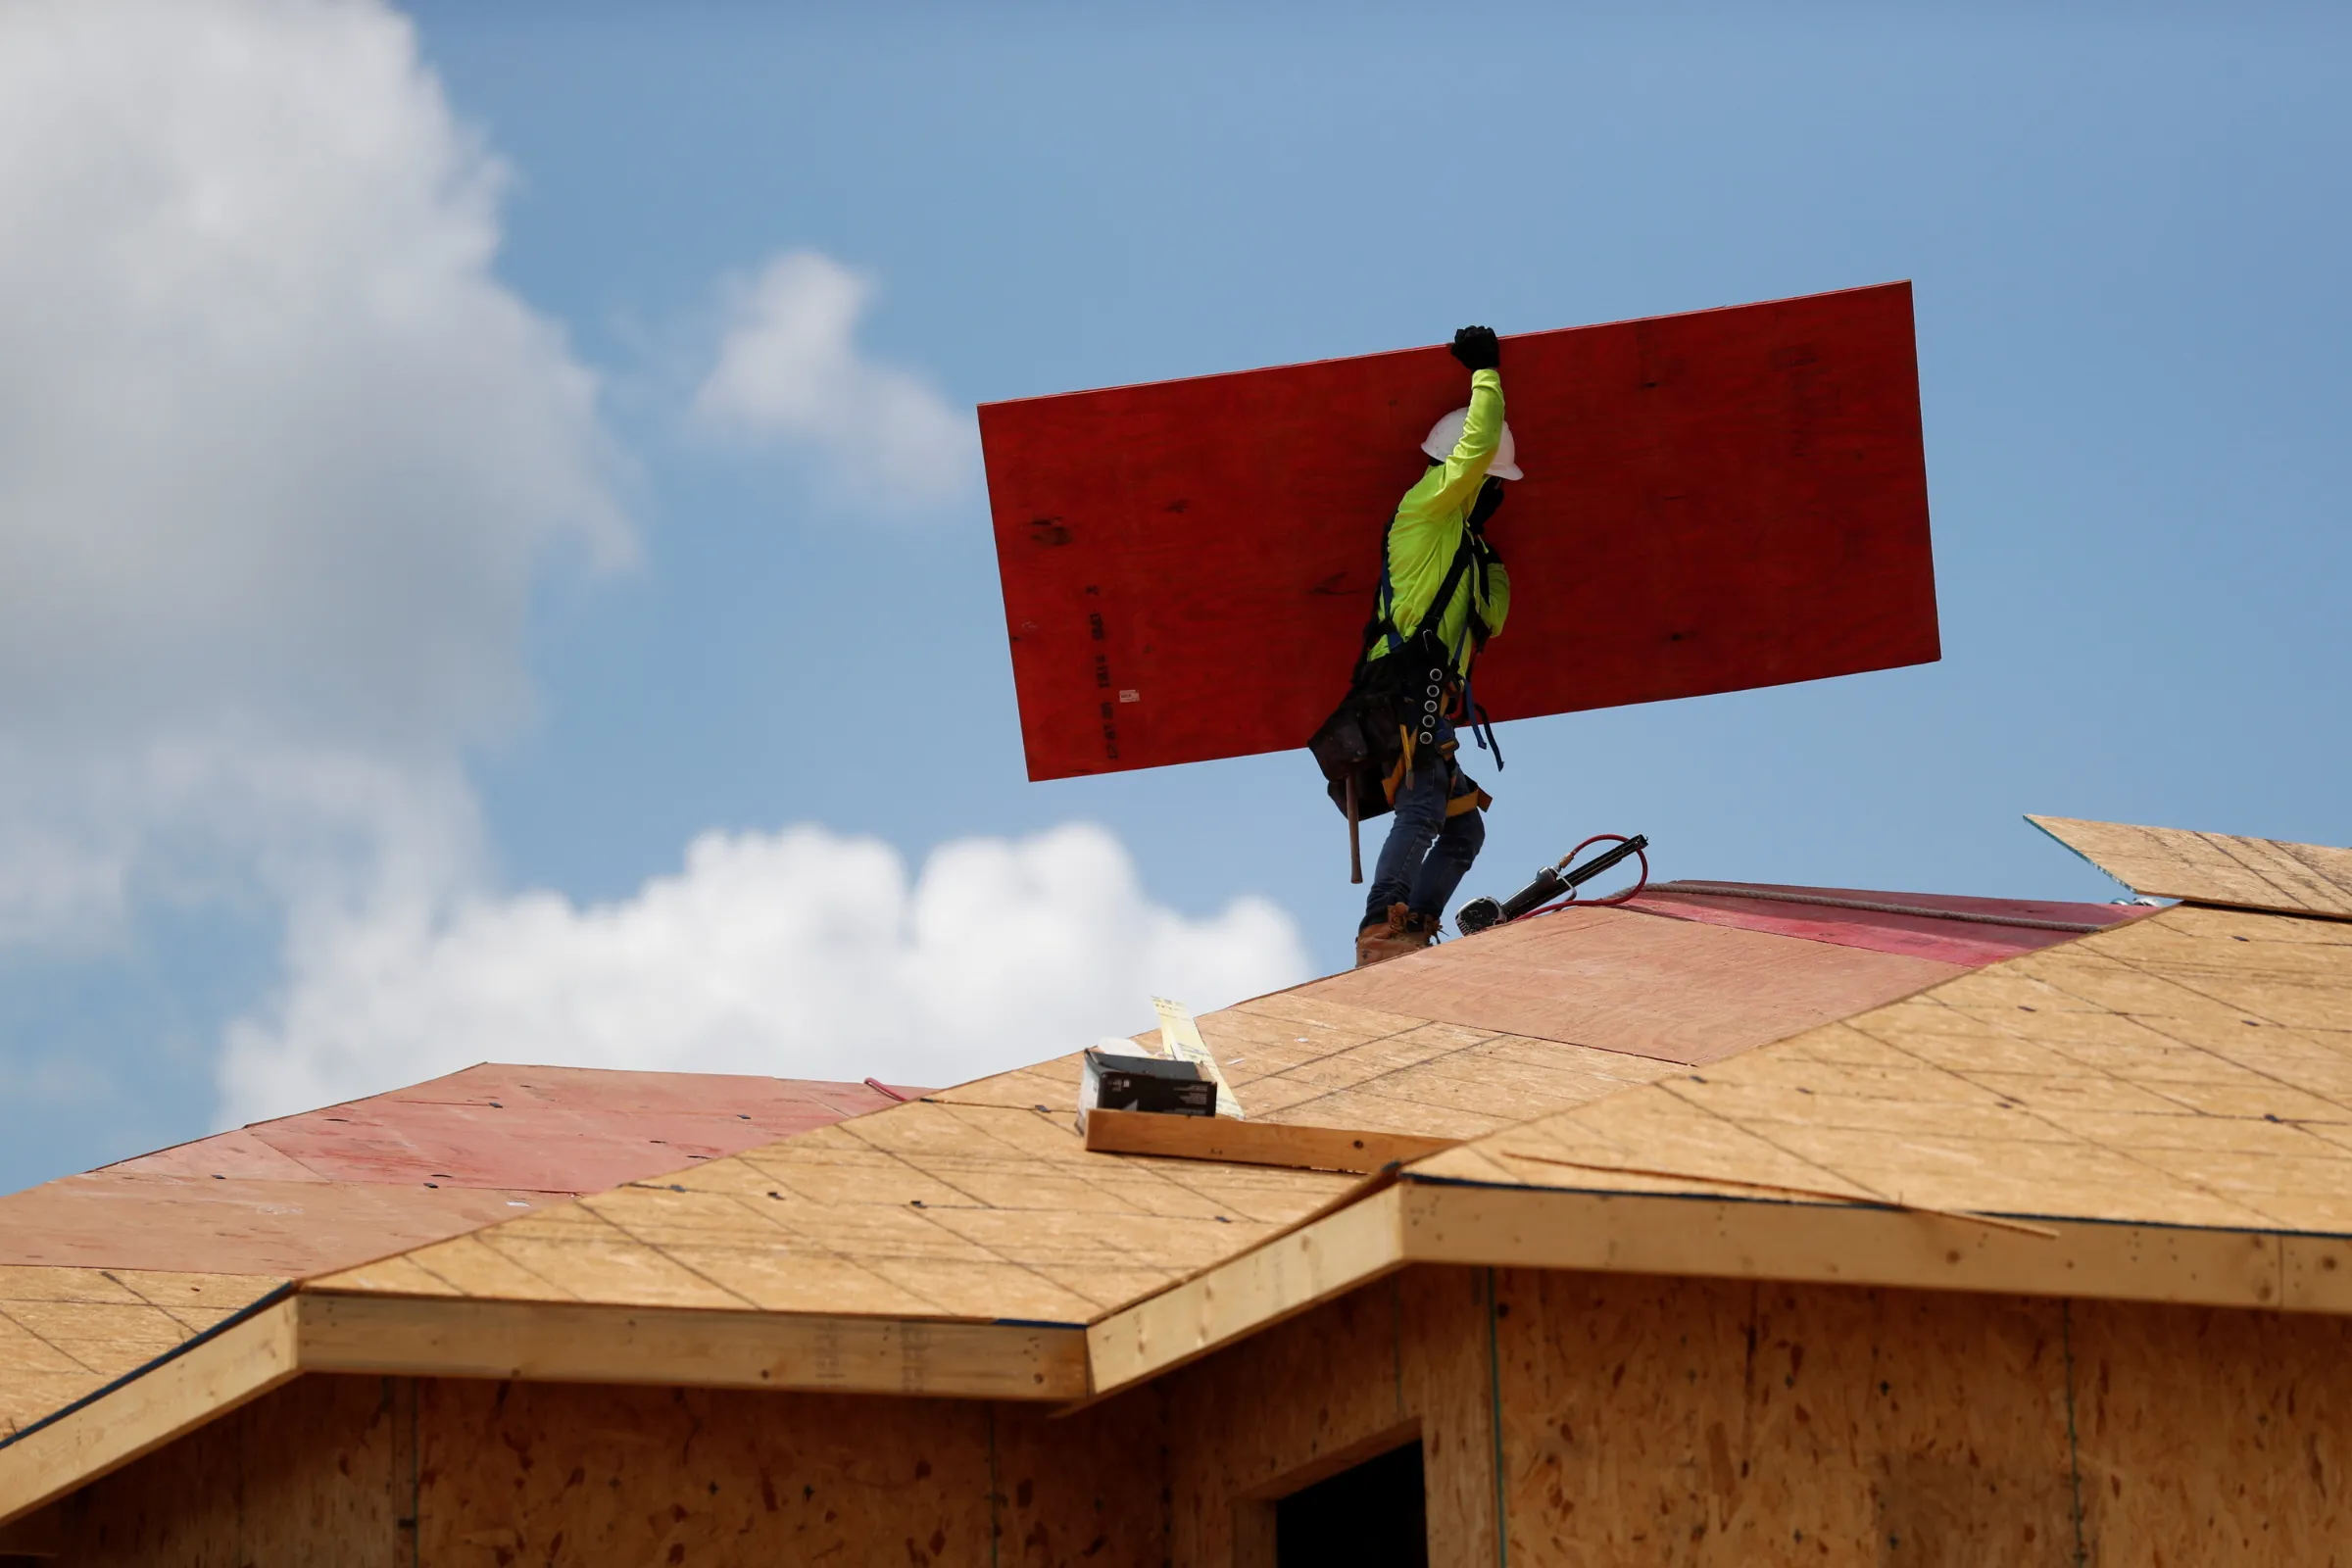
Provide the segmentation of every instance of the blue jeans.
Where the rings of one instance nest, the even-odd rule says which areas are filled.
[[[1403,902],[1413,913],[1440,917],[1484,844],[1483,812],[1473,808],[1446,816],[1448,800],[1475,789],[1447,756],[1431,747],[1415,757],[1415,765],[1397,791],[1391,830],[1378,858],[1367,900],[1364,926],[1386,920],[1391,906]],[[1452,739],[1450,726],[1440,727],[1440,744]]]

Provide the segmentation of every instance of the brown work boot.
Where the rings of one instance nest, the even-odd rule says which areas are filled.
[[[1428,945],[1434,936],[1434,921],[1426,930],[1419,923],[1427,918],[1414,915],[1403,903],[1391,905],[1387,919],[1360,928],[1357,939],[1355,966],[1359,968],[1417,952]]]

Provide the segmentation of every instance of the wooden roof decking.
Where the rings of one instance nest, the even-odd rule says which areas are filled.
[[[824,1123],[894,1102],[866,1086],[719,1075],[481,1065],[383,1095],[238,1129],[0,1198],[0,1441],[176,1348],[297,1277],[491,1225],[523,1210]]]
[[[484,1064],[390,1093],[249,1126],[0,1198],[0,1263],[288,1276],[320,1272],[494,1223],[520,1211],[726,1153],[895,1102],[867,1086],[757,1077]]]
[[[1124,1386],[1413,1260],[1616,1269],[2118,1296],[2352,1311],[2352,923],[2182,906],[2163,912],[2007,906],[2054,928],[1938,930],[1925,915],[1775,905],[1772,888],[1650,895],[1648,908],[1571,911],[1200,1016],[1199,1024],[1254,1122],[1469,1140],[1382,1186],[1328,1172],[1085,1152],[1073,1128],[1078,1057],[1066,1056],[409,1247],[363,1264],[309,1270],[299,1292],[74,1416],[69,1427],[129,1400],[145,1413],[83,1452],[80,1428],[0,1447],[0,1518],[303,1370],[597,1379],[1064,1399]]]
[[[1075,1130],[1076,1055],[961,1086],[890,1109],[310,1281],[313,1291],[464,1298],[1083,1324],[1250,1248],[1345,1192],[1349,1179],[1330,1173],[1089,1153]],[[1566,912],[1205,1014],[1198,1024],[1252,1120],[1461,1139],[1601,1098],[1968,971],[1958,964],[1613,908]]]
[[[2352,918],[2352,849],[2175,829],[2030,815],[2028,820],[2115,879],[2141,895],[2242,908]]]
[[[2004,962],[1734,1057],[1527,1121],[1411,1163],[1396,1187],[1090,1327],[1090,1360],[1099,1392],[1153,1375],[1407,1262],[1437,1262],[1674,1273],[2159,1299],[2352,1313],[2352,922],[2184,905]]]
[[[1353,1177],[1328,1172],[1088,1153],[1075,1128],[1077,1055],[958,1087],[909,1103],[310,1282],[318,1291],[1081,1324],[1250,1246],[1349,1189]],[[1200,1026],[1253,1119],[1462,1137],[1507,1125],[1519,1114],[1580,1102],[1671,1070],[1673,1064],[1280,994],[1200,1017]]]
[[[1544,917],[1514,922],[1450,945],[1299,987],[1301,995],[1445,1018],[1462,1025],[1566,1042],[1592,1043],[1688,1065],[1713,1061],[1968,972],[1961,964],[1609,907],[1570,908]]]
[[[2024,956],[1713,1067],[1529,1123],[1416,1164],[1415,1175],[1519,1185],[1642,1192],[1708,1190],[1707,1176],[1723,1176],[1750,1194],[1758,1183],[1894,1205],[2129,1223],[2352,1233],[2352,924],[2183,906],[2064,947]]]
[[[270,1277],[72,1268],[0,1266],[0,1438],[72,1402],[188,1342],[286,1283]]]

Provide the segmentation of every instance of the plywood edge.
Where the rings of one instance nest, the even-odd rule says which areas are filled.
[[[1066,1401],[1088,1393],[1085,1332],[1079,1326],[684,1308],[369,1296],[318,1292],[301,1297],[301,1364],[305,1371],[806,1391]]]
[[[1189,1116],[1099,1109],[1089,1114],[1085,1143],[1088,1152],[1358,1173],[1373,1173],[1388,1164],[1408,1162],[1454,1147],[1460,1140],[1405,1134],[1203,1116]]]
[[[2024,819],[2110,878],[2144,898],[2170,899],[2207,906],[2335,921],[2352,920],[2346,902],[2352,896],[2337,879],[2291,854],[2298,849],[2336,856],[2346,853],[2335,848],[2276,840],[2027,813]],[[2280,885],[2268,866],[2249,863],[2223,846],[2261,851],[2286,862],[2288,870],[2319,885],[2318,901]],[[2197,841],[2197,848],[2226,865],[2222,872],[2200,876],[2193,865],[2163,863],[2181,860],[2180,850],[2165,836]],[[2148,842],[2142,858],[2124,854],[2100,841],[2122,835],[2136,835]],[[2216,877],[2269,890],[2275,897],[2247,891],[2216,889]]]
[[[1976,1223],[1963,1216],[1857,1204],[1493,1186],[1410,1179],[1401,1189],[1403,1251],[1409,1262],[1732,1278],[1966,1292],[1985,1292],[2286,1310],[2352,1312],[2352,1255],[2333,1239],[2246,1230],[2121,1224],[2034,1216],[2049,1237]]]
[[[1403,1188],[1392,1185],[1151,1298],[1100,1319],[1085,1332],[1093,1384],[1097,1396],[1159,1375],[1389,1273],[1405,1262],[1400,1222]]]
[[[269,1305],[139,1372],[0,1447],[0,1524],[16,1520],[270,1391],[298,1374],[298,1302],[289,1297]]]

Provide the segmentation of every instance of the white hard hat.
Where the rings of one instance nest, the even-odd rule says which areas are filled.
[[[1461,437],[1466,421],[1468,411],[1466,407],[1445,415],[1431,429],[1422,449],[1430,459],[1442,462],[1450,457]],[[1525,477],[1515,462],[1515,443],[1507,421],[1502,429],[1498,446],[1487,469],[1488,473],[1505,480],[1517,480]]]

